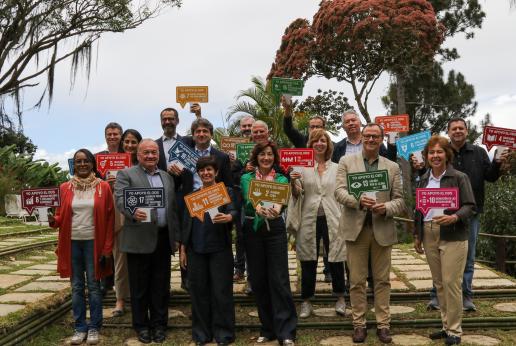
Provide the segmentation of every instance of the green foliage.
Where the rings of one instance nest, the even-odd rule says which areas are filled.
[[[449,72],[446,81],[444,78],[444,72],[440,63],[434,62],[432,69],[422,71],[414,70],[406,76],[404,85],[406,98],[406,110],[410,117],[411,129],[411,133],[417,133],[430,128],[432,133],[439,133],[445,130],[448,120],[458,116],[467,118],[475,114],[478,103],[474,101],[475,94],[473,85],[467,83],[463,75],[452,70]],[[382,98],[382,101],[391,114],[399,114],[398,110],[397,87],[396,83],[391,83],[388,90],[388,94]]]
[[[480,217],[481,232],[500,235],[509,235],[516,236],[516,153],[513,151],[509,171],[504,175],[495,183],[486,183],[484,210]],[[477,245],[477,257],[489,260],[494,261],[496,256],[496,239],[491,237],[479,237],[479,241]],[[508,239],[506,252],[507,254],[507,260],[516,260],[516,239]],[[516,265],[508,266],[509,273],[513,275],[516,274]]]
[[[230,108],[227,118],[228,122],[239,118],[242,113],[251,115],[257,120],[261,120],[267,123],[271,139],[277,143],[281,147],[290,147],[290,143],[283,130],[283,110],[280,106],[279,101],[276,95],[272,93],[270,83],[266,84],[262,78],[256,76],[251,78],[253,86],[248,89],[240,91],[237,96],[237,103]],[[235,123],[231,126],[237,126]]]
[[[37,148],[28,137],[24,135],[21,131],[15,131],[12,129],[0,127],[0,147],[5,147],[5,146],[14,144],[16,147],[16,152],[22,154],[33,155]]]
[[[326,129],[331,133],[336,134],[342,123],[342,114],[347,110],[352,108],[348,102],[348,98],[345,97],[343,92],[338,92],[330,89],[325,91],[318,89],[316,96],[309,96],[303,101],[297,105],[296,109],[298,112],[307,113],[309,116],[304,119],[305,123],[299,120],[297,124],[299,129],[308,129],[308,120],[310,116],[318,115],[326,119]]]
[[[46,187],[57,186],[61,183],[67,180],[68,172],[61,169],[57,163],[51,165],[44,160],[37,160],[33,161],[31,156],[17,153],[17,149],[15,145],[12,145],[0,148],[0,207],[4,208],[4,197],[6,194],[19,193],[21,189],[33,187]]]

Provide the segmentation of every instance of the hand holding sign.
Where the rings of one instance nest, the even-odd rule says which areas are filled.
[[[356,173],[348,173],[347,176],[348,190],[349,194],[353,195],[357,200],[360,200],[361,195],[366,192],[375,191],[373,192],[384,191],[388,191],[390,187],[389,186],[389,179],[387,170],[379,170],[375,171]],[[374,201],[373,206],[376,201],[376,198],[373,199],[371,195],[365,196],[368,200]]]
[[[169,155],[169,162],[175,162],[179,165],[181,169],[185,168],[194,174],[196,171],[196,164],[199,156],[194,150],[184,143],[178,140],[177,140],[168,151]]]
[[[218,214],[217,207],[230,203],[231,201],[224,183],[219,183],[212,186],[205,188],[199,190],[184,197],[185,202],[191,216],[196,217],[202,222],[204,221],[204,214],[209,211],[211,219],[215,222],[218,221],[215,216]]]
[[[116,176],[116,172],[131,166],[131,154],[127,153],[111,153],[109,154],[98,154],[94,157],[96,157],[97,170],[102,175],[100,176],[105,177],[108,172]]]
[[[248,198],[251,202],[255,210],[260,202],[269,202],[269,206],[273,204],[287,205],[290,194],[290,185],[287,183],[280,183],[258,180],[251,180],[249,188]]]
[[[422,151],[427,143],[431,136],[430,131],[425,131],[423,132],[404,137],[400,138],[396,143],[398,155],[406,160],[409,160],[410,154]]]
[[[255,145],[255,143],[243,143],[239,144],[236,144],[236,155],[238,160],[243,164],[245,164],[245,162],[249,160],[250,156],[251,153]]]
[[[282,168],[286,171],[288,171],[290,167],[314,167],[314,150],[311,148],[295,148],[291,149],[279,149],[280,164]]]
[[[50,188],[46,188],[24,189],[21,192],[21,196],[22,208],[25,209],[31,216],[34,208],[39,208],[60,207],[60,192],[58,187],[52,187]]]
[[[165,207],[165,202],[164,198],[165,194],[164,188],[126,188],[123,190],[124,194],[124,207],[132,214],[133,214],[138,221],[150,222],[150,213],[152,208],[161,208]]]
[[[455,210],[459,209],[459,192],[458,188],[416,188],[416,209],[420,211],[425,217],[431,209],[433,218],[439,225],[448,225],[457,220],[449,215],[442,215],[445,209]]]
[[[208,86],[176,86],[176,102],[180,104],[183,109],[187,103],[208,103]]]

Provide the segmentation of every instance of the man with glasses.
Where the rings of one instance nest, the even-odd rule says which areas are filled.
[[[379,340],[383,343],[389,343],[393,341],[390,335],[390,312],[389,308],[390,294],[390,274],[392,245],[397,243],[397,235],[393,217],[402,214],[405,209],[400,169],[397,164],[379,155],[381,145],[383,138],[383,130],[378,124],[367,124],[361,132],[362,149],[356,153],[344,156],[340,161],[338,166],[335,196],[337,200],[342,206],[342,212],[339,224],[346,240],[347,260],[350,272],[350,296],[354,329],[353,342],[358,343],[363,343],[367,337],[366,320],[367,306],[366,283],[370,261],[373,274],[374,288],[374,303],[377,326],[377,333]],[[376,192],[373,196],[363,193],[358,199],[348,192],[347,174],[373,171],[388,170],[389,190]]]
[[[317,115],[310,118],[309,123],[308,131],[308,135],[303,134],[294,128],[293,124],[292,113],[292,104],[291,100],[287,100],[283,95],[281,101],[284,111],[283,128],[285,133],[289,139],[296,148],[305,148],[308,141],[309,134],[316,129],[325,129],[326,124],[326,120],[322,117]]]

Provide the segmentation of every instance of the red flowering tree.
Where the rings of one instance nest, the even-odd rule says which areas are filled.
[[[396,75],[411,66],[431,63],[443,39],[443,26],[437,21],[435,13],[430,3],[425,0],[323,0],[311,26],[305,19],[296,19],[286,30],[268,77],[277,76],[307,79],[313,75],[317,75],[344,81],[351,85],[358,108],[367,121],[371,121],[367,108],[367,101],[375,83],[383,72],[388,71]]]

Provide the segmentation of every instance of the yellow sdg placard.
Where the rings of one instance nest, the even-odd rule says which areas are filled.
[[[290,192],[290,184],[286,183],[280,183],[258,180],[251,180],[248,197],[252,204],[254,208],[261,202],[268,202],[278,204],[287,205],[289,200]]]
[[[230,203],[231,201],[225,185],[221,182],[210,187],[199,190],[184,197],[189,212],[192,217],[197,217],[202,223],[204,220],[204,214],[209,210]]]
[[[208,103],[208,86],[176,86],[176,102],[180,104],[183,109],[187,103],[191,103],[195,102],[200,103]]]
[[[229,153],[233,153],[233,155],[236,155],[236,148],[237,144],[247,143],[251,142],[249,137],[240,137],[222,136],[221,139],[221,144],[220,149],[224,152]]]

